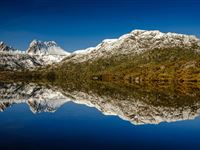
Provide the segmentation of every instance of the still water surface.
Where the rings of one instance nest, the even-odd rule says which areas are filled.
[[[140,98],[135,95],[135,99],[112,99],[106,95],[100,96],[90,92],[87,93],[74,91],[71,94],[61,90],[46,88],[34,85],[9,84],[1,83],[0,96],[1,99],[0,104],[0,132],[0,146],[2,150],[19,149],[23,150],[32,149],[42,150],[47,149],[84,149],[88,150],[103,149],[125,149],[130,150],[134,149],[147,150],[153,149],[200,150],[200,118],[198,117],[200,113],[200,104],[198,95],[191,95],[182,98],[191,99],[190,103],[184,102],[183,103],[173,101],[175,108],[168,101],[164,104],[159,102],[154,104],[150,101],[146,101],[143,97],[153,98],[145,92]],[[156,100],[159,101],[158,97]],[[155,96],[159,97],[160,95]]]

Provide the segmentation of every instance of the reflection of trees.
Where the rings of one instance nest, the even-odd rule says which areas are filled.
[[[194,84],[182,85],[178,84],[150,83],[141,85],[137,84],[124,84],[123,86],[119,83],[114,84],[103,82],[94,82],[78,84],[62,82],[58,83],[54,83],[49,84],[45,83],[36,84],[20,83],[19,84],[13,83],[1,83],[0,86],[0,108],[2,111],[13,104],[22,103],[27,103],[33,112],[44,112],[42,111],[52,112],[56,111],[59,107],[70,100],[76,103],[87,105],[96,108],[106,115],[116,115],[135,124],[144,124],[148,123],[155,124],[165,121],[169,122],[174,121],[192,119],[200,114],[200,94],[198,85]]]

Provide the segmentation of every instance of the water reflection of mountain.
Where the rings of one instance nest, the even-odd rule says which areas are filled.
[[[68,101],[68,99],[59,92],[58,91],[47,88],[42,87],[35,84],[24,84],[20,83],[16,84],[16,83],[9,84],[1,83],[0,86],[0,110],[3,111],[8,107],[19,103],[27,103],[30,107],[31,111],[35,113],[38,112],[53,112],[57,110],[60,106]]]
[[[0,110],[3,111],[7,108],[15,104],[24,103],[28,104],[32,112],[36,113],[39,112],[54,112],[60,107],[67,102],[72,101],[75,103],[82,104],[86,105],[90,107],[94,107],[99,110],[106,115],[115,115],[136,125],[143,124],[157,124],[161,122],[172,122],[176,121],[193,119],[200,115],[200,95],[199,88],[194,86],[189,87],[173,88],[169,87],[167,91],[161,89],[151,88],[143,87],[145,88],[131,87],[121,87],[116,85],[94,84],[89,85],[83,88],[84,84],[81,88],[75,87],[71,88],[71,87],[65,85],[55,86],[50,87],[46,86],[29,83],[30,84],[18,83],[0,83]]]

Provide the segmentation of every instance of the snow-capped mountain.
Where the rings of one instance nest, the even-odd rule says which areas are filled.
[[[70,54],[71,53],[67,52],[64,50],[59,46],[58,46],[56,42],[52,41],[47,41],[43,42],[38,40],[33,40],[30,44],[28,49],[27,49],[26,53],[32,56],[34,56],[38,58],[43,60],[44,61],[44,65],[56,63],[60,62],[63,58],[69,56]]]
[[[59,47],[55,41],[50,41],[44,42],[37,40],[33,40],[30,44],[28,50],[27,48],[27,53],[33,55],[58,55],[63,56],[61,55],[67,56],[65,55],[69,55],[71,54],[67,52],[60,47]]]
[[[26,52],[18,50],[6,45],[4,42],[0,42],[0,69],[3,70],[17,70],[32,69],[42,66],[59,62],[65,57],[71,54],[65,51],[61,48],[54,42],[53,41],[45,42],[35,40],[31,42],[30,46]]]
[[[195,52],[200,52],[200,39],[194,36],[181,34],[171,33],[163,33],[157,30],[153,31],[135,30],[131,32],[122,36],[117,39],[108,39],[104,40],[99,44],[95,47],[88,48],[84,50],[78,50],[72,53],[69,53],[65,51],[60,47],[54,41],[50,41],[44,42],[38,40],[34,40],[30,43],[29,47],[25,53],[33,57],[39,61],[41,65],[45,65],[50,64],[57,63],[64,59],[64,63],[70,61],[77,62],[92,61],[101,58],[109,58],[115,56],[133,56],[137,54],[141,54],[147,51],[158,49],[178,48],[191,49],[197,51]],[[16,50],[8,46],[7,47],[2,41],[0,44],[0,52],[2,51],[12,53],[16,51]],[[9,60],[13,59],[6,58],[7,62],[1,61],[4,67],[7,65],[9,66]],[[30,59],[26,60],[32,63],[28,64],[36,64]],[[19,64],[21,63],[16,62],[15,64]],[[23,52],[17,51],[21,54]],[[14,68],[13,66],[9,68]],[[24,68],[27,69],[29,68]]]
[[[0,52],[9,53],[15,53],[20,52],[16,49],[14,49],[14,48],[7,45],[6,46],[6,42],[5,44],[2,40],[0,43]]]
[[[137,30],[135,30],[131,32],[122,36],[117,39],[108,39],[104,40],[99,44],[95,47],[88,48],[84,50],[80,50],[73,52],[70,58],[65,61],[70,61],[81,62],[89,60],[94,60],[98,58],[108,58],[112,56],[121,55],[131,55],[140,54],[149,50],[160,49],[173,48],[175,47],[187,49],[185,48],[191,48],[196,49],[199,53],[200,49],[200,39],[194,36],[181,34],[171,33],[163,33],[157,30],[153,31]]]
[[[33,69],[37,67],[40,67],[44,65],[44,61],[41,59],[27,54],[13,53],[0,53],[0,70],[5,71],[17,71],[27,69]]]

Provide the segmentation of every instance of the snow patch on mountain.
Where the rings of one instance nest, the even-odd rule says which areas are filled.
[[[47,41],[43,42],[38,40],[33,40],[30,44],[29,48],[27,49],[26,53],[39,58],[43,60],[45,65],[50,64],[57,63],[61,61],[64,58],[70,55],[72,53],[67,52],[64,50],[59,46],[57,44],[55,41]]]
[[[152,31],[140,30],[135,30],[127,34],[123,35],[117,39],[105,39],[99,44],[95,47],[91,47],[83,50],[78,50],[72,53],[67,52],[64,50],[53,41],[48,41],[44,42],[37,40],[33,40],[30,44],[29,48],[27,50],[25,55],[29,55],[35,59],[40,62],[41,65],[46,65],[61,62],[65,57],[65,62],[71,61],[76,62],[93,61],[100,58],[109,58],[113,56],[128,55],[133,56],[137,54],[141,54],[144,52],[155,49],[168,49],[176,47],[180,48],[196,50],[198,52],[200,52],[200,40],[196,36],[173,33],[163,33],[157,30]],[[23,52],[16,50],[2,42],[0,42],[0,53],[4,53],[23,54]],[[8,61],[15,58],[8,58],[6,59],[4,54],[4,57],[1,61],[4,67],[9,63],[12,65],[13,63]],[[27,62],[29,62],[29,64],[35,64],[36,63],[31,61],[34,60],[27,57],[22,58],[28,58]],[[14,64],[18,65],[19,64],[22,66],[26,66],[26,65],[16,60]],[[34,68],[34,65],[33,66],[30,68]],[[24,69],[29,69],[28,67]]]
[[[22,52],[18,50],[13,48],[14,47],[11,47],[7,45],[6,46],[6,42],[5,44],[2,40],[0,43],[0,53],[20,53]]]
[[[65,51],[61,48],[53,41],[43,42],[35,40],[33,40],[30,44],[30,46],[26,52],[24,51],[20,51],[9,46],[7,46],[4,42],[0,42],[0,69],[3,70],[16,70],[33,69],[37,67],[38,67],[51,64],[60,62],[63,58],[71,54]]]
[[[84,61],[90,60],[94,60],[98,58],[108,58],[112,56],[123,54],[129,54],[131,55],[140,54],[146,51],[161,48],[161,49],[178,47],[181,48],[196,48],[195,51],[200,51],[200,38],[199,40],[196,36],[173,33],[163,33],[157,30],[153,31],[139,30],[135,30],[131,32],[122,36],[117,39],[108,39],[104,40],[99,44],[95,47],[88,48],[84,50],[79,50],[72,53],[72,57],[68,57],[70,58],[65,61],[85,62]]]
[[[70,55],[70,53],[69,53],[64,50],[59,46],[57,44],[55,41],[49,41],[45,42],[47,41],[43,42],[38,40],[33,40],[30,44],[29,49],[28,47],[27,52],[28,54],[37,55],[65,55],[63,56],[68,55]]]
[[[38,58],[35,57],[27,54],[13,53],[6,53],[2,52],[4,53],[0,53],[0,70],[9,71],[7,70],[16,71],[27,69],[33,69],[37,67],[40,67],[44,65],[44,61],[42,59]]]

